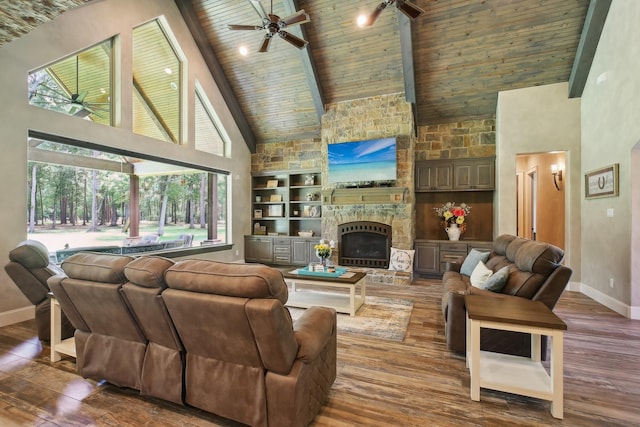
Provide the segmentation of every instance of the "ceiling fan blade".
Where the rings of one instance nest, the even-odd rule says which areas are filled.
[[[85,108],[79,108],[79,109],[72,114],[72,115],[77,117],[84,118],[92,114],[92,111],[89,110]]]
[[[234,30],[262,30],[263,28],[262,26],[252,25],[243,25],[229,24],[227,29]]]
[[[266,33],[260,48],[258,51],[258,52],[263,53],[267,52],[269,48],[272,37],[271,33]]]
[[[373,25],[378,18],[379,16],[382,12],[387,6],[388,5],[386,1],[384,1],[378,5],[367,21],[364,25],[369,26]]]
[[[261,19],[266,20],[264,19],[268,20],[269,19],[267,13],[264,8],[262,4],[259,0],[249,0],[252,5],[261,18]]]
[[[305,47],[308,43],[309,42],[305,40],[285,31],[280,31],[278,32],[279,36],[291,44],[299,49],[301,49]]]
[[[424,13],[424,10],[412,3],[408,1],[402,0],[396,0],[396,5],[398,9],[410,19],[414,19]]]
[[[73,101],[74,102],[81,104],[82,104],[84,100],[88,94],[88,90],[82,90]]]
[[[298,24],[299,25],[306,23],[310,21],[310,16],[303,10],[301,10],[279,21],[280,28],[284,28],[284,27]]]

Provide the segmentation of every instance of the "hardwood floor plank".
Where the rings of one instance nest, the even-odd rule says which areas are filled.
[[[447,351],[440,302],[441,286],[438,280],[417,279],[411,286],[370,285],[367,290],[368,295],[414,300],[414,305],[405,339],[401,342],[348,333],[338,334],[338,375],[328,400],[312,425],[337,427],[348,426],[554,426],[587,427],[640,425],[638,410],[640,402],[640,321],[626,319],[580,293],[565,292],[554,311],[569,325],[564,340],[564,420],[551,417],[549,403],[542,400],[482,389],[480,402],[471,401],[469,393],[469,374],[462,356]],[[56,364],[49,361],[49,348],[37,340],[33,320],[0,328],[0,426],[159,426],[174,427],[235,426],[239,424],[199,410],[141,396],[137,392],[82,378],[76,373],[73,358],[66,358]]]

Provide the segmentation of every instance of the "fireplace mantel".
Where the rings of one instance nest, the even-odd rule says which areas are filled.
[[[405,203],[409,189],[405,187],[374,187],[372,188],[343,188],[327,190],[322,190],[322,203],[328,205],[372,204],[394,204]]]

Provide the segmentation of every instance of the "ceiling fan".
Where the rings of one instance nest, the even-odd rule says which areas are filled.
[[[369,17],[362,25],[365,26],[370,26],[374,23],[385,8],[395,3],[398,10],[399,10],[409,18],[414,19],[424,13],[424,10],[412,3],[408,1],[404,0],[385,0],[377,6],[373,13]]]
[[[66,85],[57,79],[51,77],[49,73],[44,73],[40,78],[36,77],[37,81],[34,90],[30,90],[29,97],[31,103],[45,108],[63,110],[69,114],[74,116],[83,118],[93,114],[102,118],[99,112],[104,112],[108,111],[109,102],[91,102],[86,99],[89,94],[88,90],[79,91],[79,59],[76,55],[76,81],[75,90],[72,94],[70,89],[66,89]]]
[[[239,25],[229,24],[228,28],[232,30],[267,30],[258,52],[267,52],[272,38],[277,34],[287,42],[300,49],[304,48],[309,42],[292,34],[284,30],[287,27],[294,25],[300,25],[310,21],[310,16],[303,10],[298,11],[291,15],[285,18],[281,18],[273,13],[273,0],[271,0],[271,12],[267,13],[259,0],[249,0],[254,8],[260,16],[262,20],[262,25]]]

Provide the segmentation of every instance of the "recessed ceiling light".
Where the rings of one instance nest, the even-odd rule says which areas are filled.
[[[178,88],[177,84],[174,82],[172,82],[171,81],[170,86],[173,90],[177,90]]]
[[[166,74],[171,75],[172,73],[172,69],[168,67],[164,69],[164,70]]]
[[[364,27],[366,24],[368,20],[368,16],[362,14],[357,17],[357,21],[356,22],[358,27]]]
[[[242,56],[247,56],[248,54],[248,48],[245,46],[243,45],[239,47],[239,51]]]

